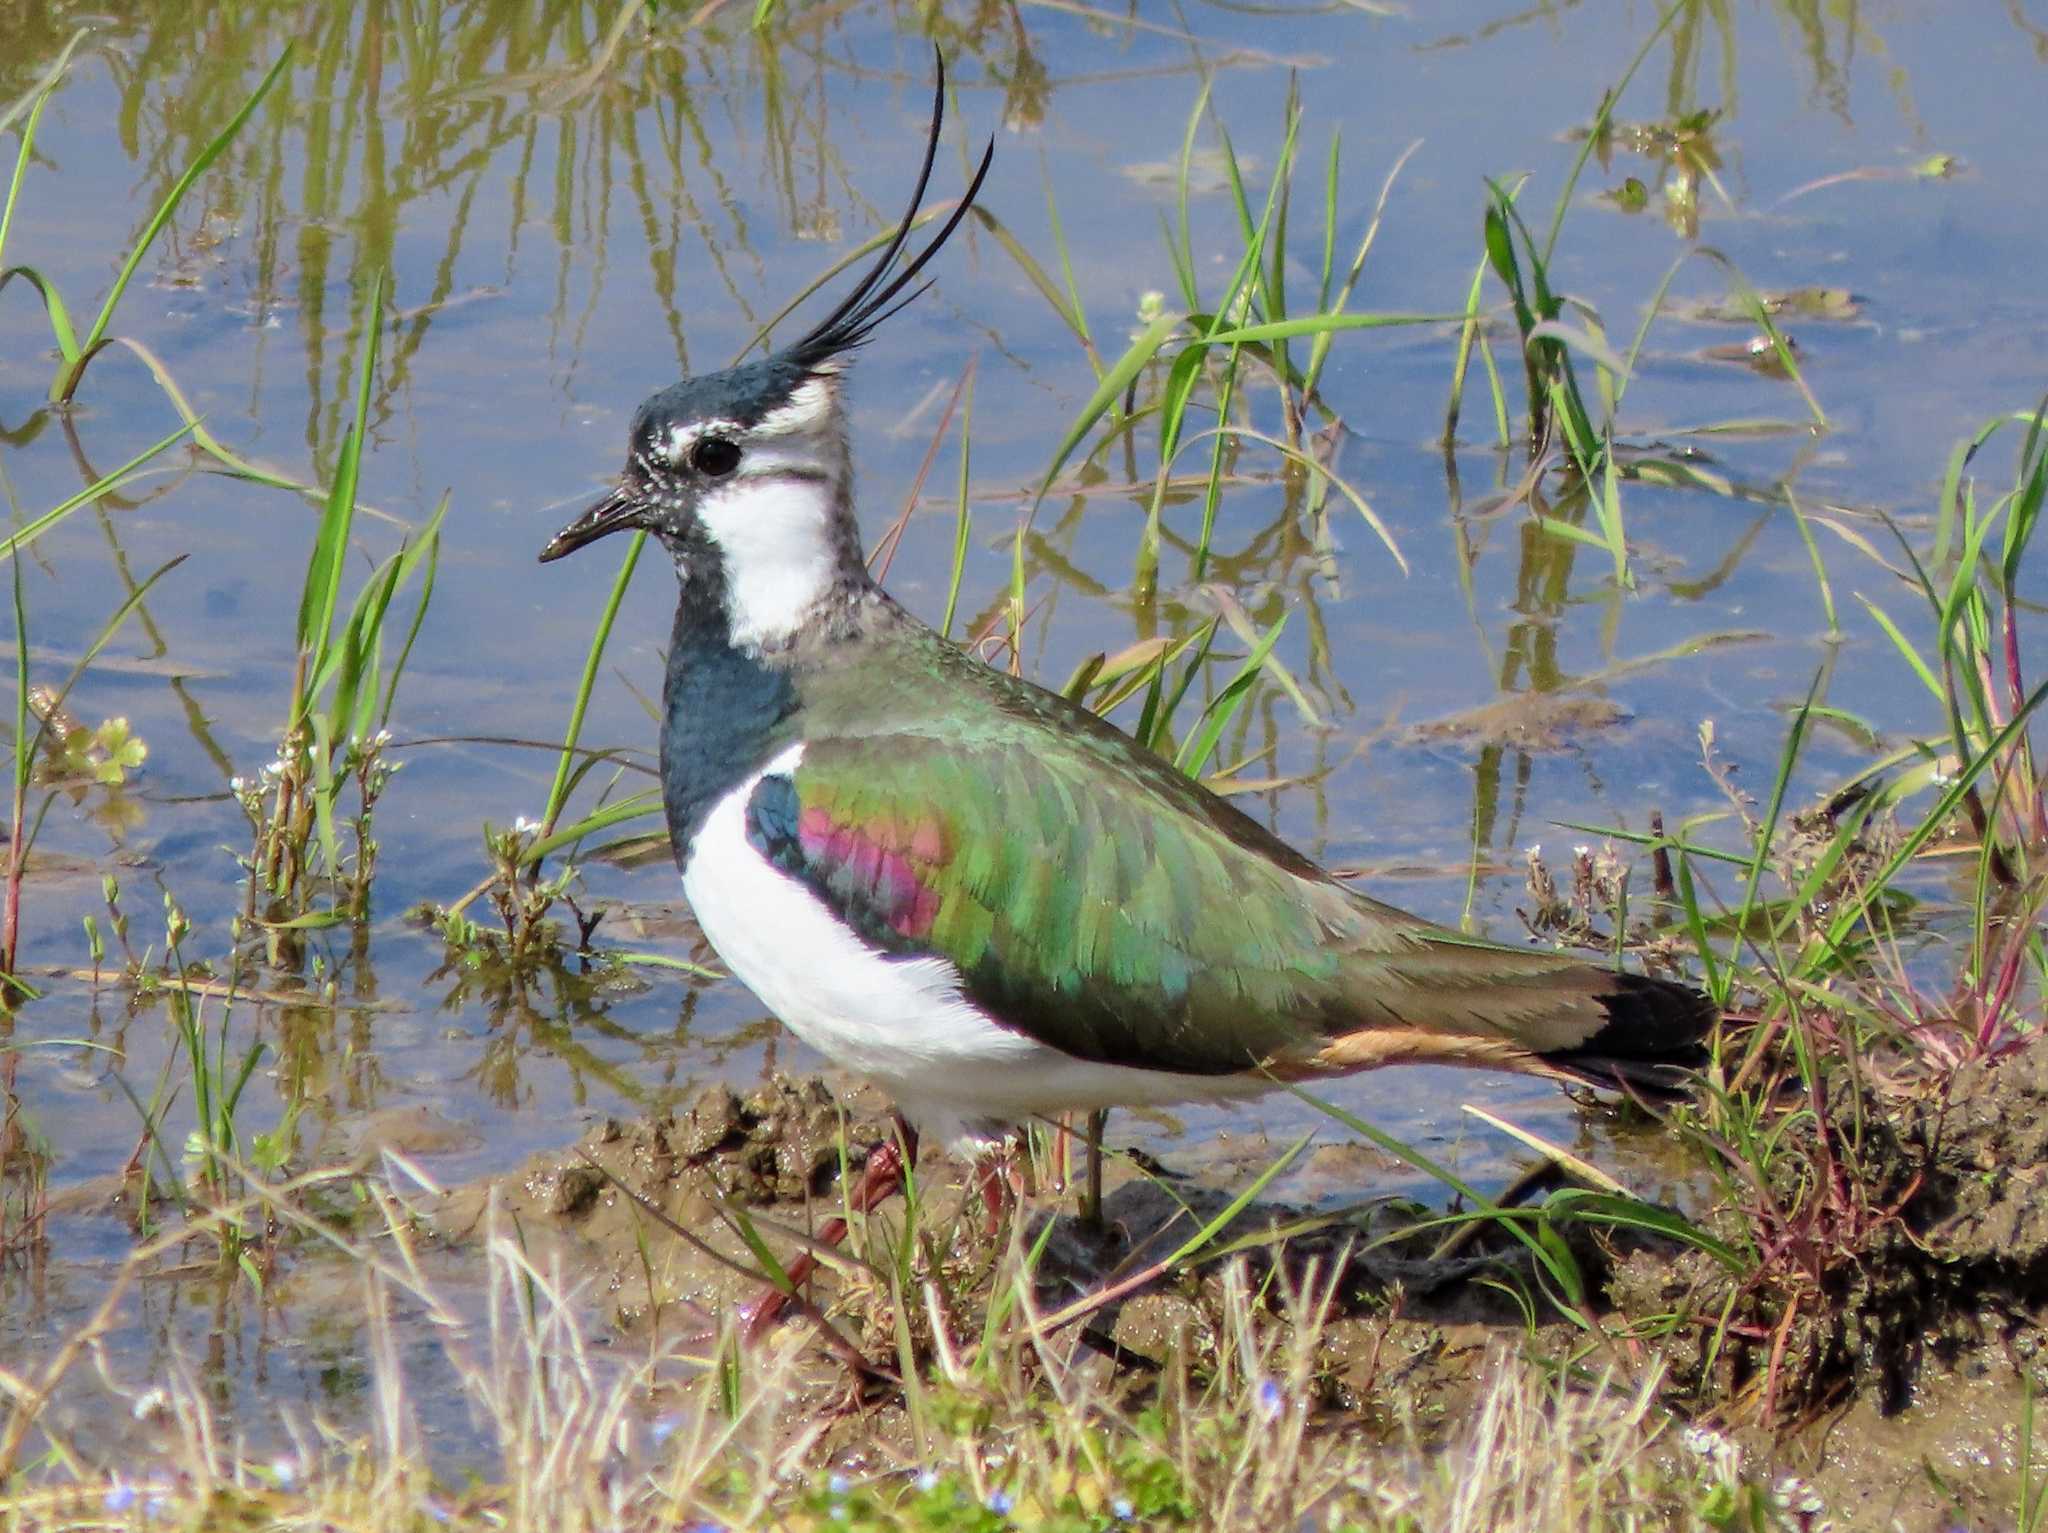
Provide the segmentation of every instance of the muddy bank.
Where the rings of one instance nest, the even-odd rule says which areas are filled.
[[[1946,1094],[1839,1105],[1866,1194],[1854,1259],[1811,1257],[1805,1277],[1745,1285],[1696,1251],[1573,1233],[1573,1254],[1605,1299],[1603,1344],[1536,1301],[1536,1325],[1512,1294],[1540,1292],[1524,1251],[1490,1234],[1446,1251],[1443,1231],[1399,1239],[1418,1211],[1384,1202],[1338,1216],[1254,1201],[1221,1238],[1244,1241],[1257,1278],[1279,1267],[1284,1284],[1328,1283],[1332,1304],[1318,1343],[1314,1402],[1324,1431],[1431,1438],[1463,1421],[1501,1348],[1668,1368],[1673,1406],[1822,1507],[1834,1527],[1989,1527],[2010,1514],[2026,1392],[2048,1383],[2040,1294],[2048,1273],[2048,1213],[2037,1196],[2048,1158],[2048,1051],[2026,1051],[2001,1064],[1966,1066]],[[659,1229],[652,1206],[738,1265],[755,1266],[731,1212],[741,1207],[786,1258],[840,1204],[838,1182],[889,1129],[885,1101],[867,1089],[781,1078],[742,1094],[714,1088],[684,1112],[602,1126],[577,1145],[450,1196],[439,1222],[451,1237],[474,1228],[494,1195],[531,1239],[556,1242],[579,1272],[599,1274],[611,1322],[623,1332],[679,1326],[706,1332],[756,1285],[731,1267]],[[1226,1189],[1110,1162],[1101,1230],[1082,1227],[1068,1198],[1026,1198],[1025,1238],[1042,1241],[1039,1302],[1052,1309],[1144,1270],[1229,1204]],[[1212,1264],[1158,1278],[1078,1324],[1081,1342],[1129,1389],[1213,1350],[1220,1270]],[[916,1275],[940,1271],[950,1294],[985,1293],[996,1252],[967,1166],[927,1152],[921,1166]],[[855,1343],[882,1359],[897,1345],[886,1278],[856,1262],[820,1276],[813,1295]],[[846,1452],[886,1444],[895,1409],[879,1395],[843,1429]],[[844,1397],[844,1380],[821,1358],[820,1397]],[[900,1199],[883,1208],[884,1245],[902,1226]],[[1714,1322],[1732,1298],[1735,1325],[1717,1341]],[[1374,1158],[1376,1151],[1332,1144],[1318,1153]],[[775,1344],[801,1345],[802,1327],[788,1327]],[[929,1346],[928,1316],[911,1328]],[[980,1316],[951,1317],[970,1332]]]
[[[1894,1095],[1836,1093],[1825,1135],[1805,1116],[1759,1205],[1720,1217],[1725,1232],[1768,1243],[1762,1277],[1737,1279],[1697,1252],[1637,1250],[1617,1264],[1606,1291],[1620,1313],[1677,1317],[1663,1351],[1685,1403],[1700,1416],[1739,1425],[1756,1450],[1806,1477],[1846,1527],[2010,1527],[2021,1462],[2043,1456],[2022,1441],[2028,1398],[2048,1387],[2048,1217],[2041,1195],[2048,1172],[2048,1050],[2030,1046],[1999,1062],[1965,1064],[1950,1079]]]

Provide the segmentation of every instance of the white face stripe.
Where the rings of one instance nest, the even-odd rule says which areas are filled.
[[[1081,1060],[997,1023],[962,994],[958,969],[945,959],[889,957],[859,939],[806,887],[768,862],[746,838],[746,805],[761,777],[794,773],[804,754],[800,744],[792,746],[718,802],[690,844],[683,885],[701,929],[726,966],[802,1041],[837,1064],[874,1078],[913,1120],[949,1142],[976,1121],[1014,1122],[1077,1108],[1154,1105],[1257,1094],[1272,1083],[1259,1075],[1195,1077]]]
[[[650,466],[676,470],[685,466],[689,451],[699,439],[707,435],[722,436],[738,440],[744,435],[736,422],[723,419],[708,419],[675,424],[653,445],[662,462]]]
[[[817,433],[837,425],[840,410],[839,383],[836,373],[822,372],[809,377],[794,390],[789,400],[765,416],[749,435],[755,439]]]
[[[665,460],[664,467],[684,468],[691,448],[705,436],[725,437],[743,446],[780,438],[830,434],[839,427],[839,379],[836,372],[824,371],[806,378],[783,404],[768,413],[752,427],[744,428],[735,420],[716,418],[674,423],[655,444],[655,451]]]

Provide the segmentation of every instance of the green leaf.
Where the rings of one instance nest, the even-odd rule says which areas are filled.
[[[29,114],[22,133],[14,169],[11,175],[4,204],[0,204],[0,254],[4,254],[8,233],[27,168],[33,157],[33,146],[41,115],[57,82],[78,42],[89,29],[81,28],[74,33],[42,80],[0,114],[0,134],[4,134],[25,108]]]
[[[1930,668],[1882,607],[1859,592],[1854,592],[1855,596],[1892,641],[1898,651],[1936,700],[1946,702],[1945,690]]]
[[[1483,235],[1488,262],[1509,293],[1519,314],[1525,313],[1527,309],[1521,277],[1505,215],[1497,202],[1488,206],[1484,216]]]
[[[597,810],[570,825],[538,839],[526,847],[522,855],[522,865],[532,865],[560,847],[571,844],[594,832],[628,821],[654,815],[661,811],[659,791],[650,790],[633,795]]]
[[[1529,339],[1551,339],[1578,350],[1609,372],[1618,380],[1625,380],[1629,373],[1629,364],[1613,351],[1607,342],[1586,330],[1572,327],[1561,321],[1547,320],[1536,324],[1529,332]]]
[[[543,817],[543,824],[552,828],[560,813],[570,789],[569,777],[588,705],[615,620],[648,537],[644,530],[633,533],[589,646]],[[537,846],[529,849],[529,859],[537,861],[541,854]]]
[[[282,921],[257,921],[267,929],[283,931],[292,930],[314,930],[325,929],[347,923],[351,918],[347,913],[330,909],[309,911],[296,917]]]

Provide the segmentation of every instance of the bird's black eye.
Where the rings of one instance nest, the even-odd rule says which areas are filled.
[[[691,450],[690,459],[692,466],[699,472],[713,478],[721,478],[733,472],[740,462],[741,450],[733,441],[719,437],[707,437],[698,441]]]

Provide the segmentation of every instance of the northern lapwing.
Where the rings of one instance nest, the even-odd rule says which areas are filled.
[[[924,288],[912,284],[964,218],[990,166],[993,142],[959,202],[921,252],[903,257],[938,151],[943,75],[911,207],[876,261],[830,313],[800,338],[761,358],[673,383],[638,408],[618,486],[546,545],[545,562],[625,528],[652,531],[672,555],[681,585],[666,668],[659,765],[667,820],[688,901],[718,956],[794,1034],[837,1063],[874,1079],[924,1134],[987,1144],[1035,1115],[1252,1096],[1278,1083],[1421,1062],[1611,1083],[1692,1059],[1714,1012],[1698,991],[1554,953],[1477,941],[1351,889],[1234,806],[1070,699],[982,664],[899,605],[872,579],[863,558],[842,389],[850,355]],[[852,1200],[863,1211],[895,1188],[901,1161],[882,1146]]]

